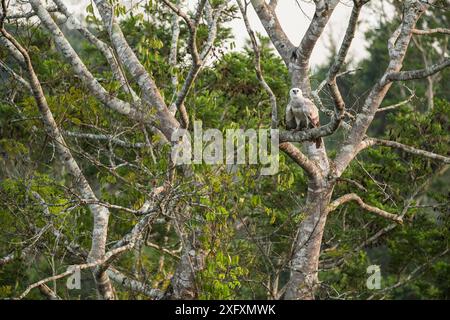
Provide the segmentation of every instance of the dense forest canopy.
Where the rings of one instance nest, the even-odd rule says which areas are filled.
[[[449,1],[382,1],[393,14],[365,33],[367,57],[355,63],[347,54],[356,30],[368,12],[380,12],[380,1],[346,1],[352,10],[342,42],[329,47],[328,61],[311,72],[308,61],[338,1],[316,0],[310,26],[297,48],[284,34],[276,14],[277,1],[244,1],[200,0],[190,7],[182,0],[142,1],[131,7],[120,1],[93,0],[85,9],[82,21],[68,9],[66,0],[0,1],[0,298],[62,299],[450,299],[449,130],[450,105],[448,40],[450,16]],[[261,175],[262,164],[217,164],[197,163],[176,165],[171,154],[177,143],[170,137],[181,128],[193,133],[195,121],[201,121],[204,129],[217,129],[224,134],[231,129],[279,130],[279,169],[274,175]],[[293,87],[299,87],[320,111],[320,126],[286,131],[284,115]],[[249,40],[243,49],[234,49],[234,36],[227,23],[235,19],[244,20]],[[254,10],[268,34],[255,34],[246,12]],[[381,270],[381,285],[373,290],[368,283],[370,265]],[[81,286],[72,289],[65,284],[72,282],[81,273]],[[255,150],[246,148],[247,160]],[[314,141],[324,141],[319,148]]]

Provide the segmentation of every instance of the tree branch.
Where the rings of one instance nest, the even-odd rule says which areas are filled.
[[[124,148],[132,148],[141,149],[146,147],[150,147],[152,146],[147,143],[133,143],[116,138],[115,137],[114,135],[95,134],[87,133],[74,132],[64,131],[64,135],[71,137],[78,138],[88,139],[100,141],[107,141]]]
[[[442,70],[450,65],[450,58],[446,58],[440,62],[430,66],[430,67],[418,70],[404,71],[398,72],[394,72],[387,75],[387,80],[394,81],[404,81],[425,78],[434,74]]]
[[[311,141],[316,139],[322,137],[328,136],[332,134],[338,129],[341,122],[342,117],[338,117],[334,114],[333,114],[329,123],[325,125],[321,126],[317,128],[308,129],[303,131],[280,131],[280,142],[298,142]]]
[[[413,34],[422,35],[428,35],[436,33],[449,34],[450,34],[450,29],[444,28],[435,28],[433,29],[425,30],[413,29]]]
[[[14,14],[11,14],[6,17],[7,20],[28,19],[30,19],[30,18],[35,16],[36,15],[34,11],[32,9],[32,11]],[[51,13],[59,12],[59,9],[55,6],[48,6],[50,7],[46,7],[46,10]]]
[[[449,164],[450,162],[450,157],[448,157],[437,154],[427,151],[419,149],[393,141],[374,138],[366,138],[361,144],[360,151],[368,147],[377,145],[382,146],[390,147],[399,149],[409,153],[439,161]]]
[[[51,17],[49,13],[48,13],[40,0],[30,0],[33,9],[43,24],[50,33],[54,40],[57,47],[66,60],[72,67],[75,73],[80,77],[90,90],[93,95],[105,105],[122,114],[127,115],[133,118],[137,117],[135,108],[128,103],[112,96],[106,91],[89,71],[80,58]]]
[[[45,296],[48,300],[61,300],[61,298],[52,290],[45,284],[43,284],[38,287],[41,294]]]
[[[109,276],[113,281],[134,292],[137,292],[143,294],[148,297],[158,300],[163,297],[163,293],[161,290],[155,289],[145,283],[135,280],[129,277],[112,267],[107,270]]]
[[[336,57],[328,72],[327,78],[327,82],[337,111],[337,117],[341,122],[345,114],[345,103],[340,92],[336,79],[339,71],[341,69],[347,55],[356,31],[356,27],[358,22],[358,18],[362,7],[362,3],[358,1],[354,1],[354,4],[343,41]]]
[[[261,64],[261,54],[254,31],[252,29],[248,19],[247,12],[247,8],[242,4],[241,0],[237,0],[238,5],[244,20],[245,25],[250,38],[253,49],[255,56],[255,70],[259,81],[262,86],[269,96],[272,108],[271,116],[272,114],[271,127],[273,129],[278,129],[278,119],[277,100],[275,95],[270,87],[265,80],[262,73]]]
[[[316,180],[322,176],[321,171],[319,167],[312,161],[307,158],[301,151],[292,144],[288,142],[284,142],[279,144],[279,149],[286,153],[293,161],[297,163],[300,167],[304,169],[307,174],[311,179]]]
[[[273,6],[269,6],[264,0],[251,0],[252,5],[258,16],[262,24],[270,38],[275,47],[287,66],[289,66],[291,59],[291,55],[295,47],[288,38],[283,30],[276,14]]]
[[[412,92],[411,94],[406,100],[399,102],[395,104],[380,108],[377,111],[377,113],[392,110],[407,104],[415,97],[416,97],[415,92]]]
[[[379,216],[387,219],[392,220],[402,225],[403,220],[400,216],[392,214],[388,212],[367,204],[363,202],[363,201],[358,195],[354,193],[350,193],[340,197],[329,204],[328,208],[329,212],[336,210],[339,206],[350,201],[356,201],[359,206],[363,209]]]
[[[176,92],[178,87],[179,81],[177,72],[176,68],[177,64],[178,52],[178,45],[180,33],[179,15],[173,12],[172,20],[171,25],[172,23],[172,34],[170,51],[169,58],[169,65],[171,66],[172,70],[171,82],[174,92],[174,100],[176,97]],[[177,108],[175,104],[171,103],[170,108],[170,112],[175,115]]]
[[[88,29],[82,25],[74,15],[70,13],[68,9],[65,5],[61,0],[54,0],[54,2],[57,6],[61,13],[66,17],[66,21],[63,23],[70,23],[72,28],[74,28],[80,32],[84,37],[100,51],[106,59],[113,73],[115,79],[120,83],[121,87],[126,93],[130,94],[134,102],[139,102],[139,98],[129,84],[124,71],[119,64],[115,56],[112,48],[92,34]]]
[[[27,90],[32,91],[32,89],[29,83],[24,79],[16,73],[7,65],[2,61],[0,59],[0,68],[4,69],[7,72],[17,81],[24,86]]]
[[[143,99],[146,103],[148,108],[146,112],[150,112],[153,107],[156,109],[158,124],[158,128],[170,142],[172,134],[180,125],[174,117],[167,107],[161,94],[154,80],[139,60],[135,53],[126,40],[119,24],[115,18],[113,12],[113,8],[106,0],[93,0],[102,18],[104,26],[108,32],[119,61],[124,65],[141,89],[143,94]]]
[[[209,2],[201,1],[198,7],[195,20],[189,28],[190,35],[189,42],[190,51],[192,58],[192,63],[187,76],[180,90],[176,94],[176,98],[172,108],[170,109],[178,109],[181,115],[182,125],[184,128],[188,128],[189,124],[189,117],[184,103],[188,94],[203,66],[211,50],[217,35],[217,28],[218,20],[227,3],[226,1],[218,8],[214,14],[211,6]],[[209,31],[207,40],[203,45],[201,52],[198,51],[197,44],[197,29],[203,9],[205,10],[207,18]],[[166,3],[171,3],[168,1],[163,1]],[[178,10],[173,12],[177,14]]]
[[[300,45],[292,52],[290,65],[288,65],[291,76],[292,87],[300,87],[304,93],[309,96],[311,95],[311,88],[309,76],[309,63],[312,52],[318,40],[322,34],[327,23],[336,6],[340,2],[337,0],[316,0],[315,3],[316,7],[314,16],[306,32],[301,41]]]

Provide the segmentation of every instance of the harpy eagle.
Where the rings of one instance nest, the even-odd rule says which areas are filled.
[[[294,130],[298,131],[313,128],[319,127],[320,125],[319,114],[318,109],[313,102],[309,99],[303,96],[301,89],[297,88],[292,88],[290,91],[290,100],[287,106],[286,111],[286,130]],[[322,141],[320,137],[315,140],[316,148],[320,148]]]

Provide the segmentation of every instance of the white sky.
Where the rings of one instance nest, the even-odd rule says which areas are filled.
[[[314,4],[309,0],[279,0],[277,11],[280,22],[284,30],[294,45],[298,45],[307,29],[310,22],[309,18],[313,16],[314,12]],[[352,0],[342,0],[338,5],[333,14],[322,36],[319,40],[313,52],[311,59],[311,64],[313,67],[326,61],[329,54],[329,47],[332,40],[338,47],[342,40],[352,8]],[[364,37],[363,36],[365,30],[375,22],[374,12],[368,8],[363,8],[360,17],[366,17],[357,30],[348,58],[349,60],[357,61],[364,57],[366,53]],[[237,50],[242,48],[248,36],[242,19],[237,19],[230,23],[236,39]],[[250,6],[249,17],[253,30],[266,35],[265,31],[252,7]],[[66,0],[72,3],[71,6],[74,11],[85,12],[86,6],[91,0]],[[189,7],[194,7],[198,1],[196,0],[188,0]],[[136,4],[139,0],[131,0],[127,2]]]

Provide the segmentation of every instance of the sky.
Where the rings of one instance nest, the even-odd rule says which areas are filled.
[[[295,45],[299,44],[309,25],[310,19],[314,13],[314,3],[310,0],[280,0],[276,11],[278,15],[280,22],[284,30],[291,41]],[[311,59],[311,66],[313,67],[326,62],[329,55],[329,48],[331,43],[335,43],[338,47],[342,40],[352,8],[352,0],[341,0],[334,12],[322,36],[319,40],[313,52]],[[373,12],[368,8],[363,8],[361,17],[373,17],[365,20],[360,25],[356,33],[348,58],[353,62],[360,60],[366,56],[366,43],[364,40],[364,32],[374,23]],[[242,19],[237,19],[230,23],[230,24],[236,39],[236,49],[238,50],[242,48],[248,36]],[[252,7],[250,5],[249,18],[253,30],[266,35],[265,31]],[[75,12],[85,12],[86,5],[91,1],[88,0],[69,0],[71,9]],[[189,7],[194,7],[198,0],[188,0]],[[137,4],[138,0],[131,0],[127,2]]]

